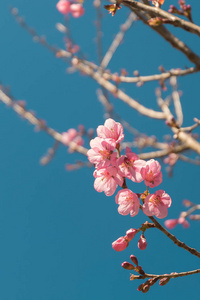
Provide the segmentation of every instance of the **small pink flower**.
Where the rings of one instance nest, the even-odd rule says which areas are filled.
[[[138,214],[140,204],[138,196],[130,190],[128,189],[123,189],[118,192],[115,198],[116,203],[119,204],[118,211],[119,213],[123,215],[128,215],[130,212],[131,217],[132,217]]]
[[[115,241],[112,243],[112,248],[116,251],[123,251],[129,244],[128,239],[127,241],[125,237],[121,237],[119,238]]]
[[[97,168],[101,168],[109,166],[112,160],[116,159],[117,153],[113,153],[114,149],[115,151],[116,144],[114,140],[112,139],[104,139],[97,137],[96,138],[91,140],[90,143],[90,145],[92,149],[88,150],[87,154],[88,158],[88,159],[91,163],[95,164]]]
[[[167,216],[168,210],[168,209],[171,205],[172,201],[169,195],[164,192],[166,191],[160,190],[159,190],[154,193],[156,194],[149,194],[145,199],[145,201],[143,205],[143,212],[148,216],[152,216],[154,215],[159,218],[164,218]]]
[[[115,192],[117,188],[118,185],[122,186],[123,182],[123,177],[120,176],[116,167],[110,166],[109,167],[96,170],[95,170],[93,174],[95,178],[94,187],[97,192],[104,192],[108,196],[112,196]]]
[[[162,178],[161,167],[158,161],[152,159],[146,162],[146,166],[141,168],[141,175],[145,181],[145,184],[150,187],[152,188],[157,186],[162,182]]]
[[[70,11],[70,2],[66,0],[61,0],[57,3],[56,7],[60,13],[64,14],[68,14]]]
[[[126,232],[126,237],[128,241],[131,241],[135,236],[137,232],[137,229],[134,229],[132,228],[127,231]]]
[[[72,15],[74,18],[78,18],[82,16],[83,15],[85,11],[82,5],[78,3],[73,3],[72,5],[71,3],[70,10],[70,11]]]
[[[140,238],[138,242],[138,248],[141,250],[145,250],[147,246],[147,242],[143,234],[140,236]]]
[[[169,229],[173,229],[178,223],[178,220],[176,219],[168,219],[170,220],[166,220],[164,223],[165,227]]]
[[[164,163],[167,164],[169,164],[171,166],[175,165],[175,164],[177,161],[179,157],[176,153],[171,153],[164,159]]]
[[[183,217],[181,217],[178,219],[178,223],[182,225],[184,228],[188,228],[190,225],[188,221]]]
[[[126,156],[122,155],[117,161],[118,166],[123,176],[135,182],[141,182],[143,179],[140,173],[141,168],[145,166],[146,164],[147,163],[143,160],[140,160],[138,156],[133,152],[132,153],[131,149],[128,147],[127,146],[125,152]]]
[[[77,130],[76,130],[73,128],[69,129],[67,132],[63,132],[62,134],[61,141],[64,145],[68,146],[69,144],[78,134]]]
[[[114,120],[110,118],[105,121],[104,125],[102,125],[98,126],[97,131],[98,138],[99,137],[106,139],[104,138],[111,138],[115,140],[117,145],[119,143],[124,139],[123,129],[122,125],[119,123],[114,121]]]

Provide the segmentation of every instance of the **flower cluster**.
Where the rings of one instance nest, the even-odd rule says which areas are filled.
[[[74,18],[78,18],[83,15],[85,11],[84,10],[83,6],[79,3],[74,3],[71,1],[64,0],[60,0],[57,4],[56,7],[60,13],[66,15],[70,13],[71,13]]]
[[[160,189],[153,194],[148,193],[149,188],[157,187],[162,181],[161,167],[158,161],[152,159],[148,161],[141,160],[128,146],[125,150],[125,155],[121,155],[120,150],[120,144],[124,138],[123,128],[121,124],[111,119],[107,119],[103,125],[97,127],[97,137],[91,140],[90,143],[91,148],[87,154],[90,162],[95,165],[94,178],[95,176],[94,187],[97,192],[103,192],[108,196],[112,196],[115,192],[118,186],[123,187],[123,189],[118,192],[115,198],[116,203],[119,205],[118,212],[122,215],[126,215],[130,214],[132,217],[138,214],[140,206],[139,195],[143,203],[143,212],[148,216],[152,216],[154,215],[159,218],[165,218],[167,215],[167,211],[171,204],[171,198],[165,191]],[[126,178],[136,183],[144,182],[147,187],[147,191],[142,194],[136,194],[127,188],[125,180]]]

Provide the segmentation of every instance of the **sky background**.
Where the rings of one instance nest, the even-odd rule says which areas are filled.
[[[136,255],[145,272],[158,274],[193,270],[199,267],[199,259],[177,247],[161,233],[150,229],[146,234],[148,246],[143,252],[137,248],[138,234],[132,241],[127,249],[119,253],[112,250],[111,243],[126,232],[130,228],[138,228],[147,218],[140,213],[137,217],[123,216],[118,214],[114,196],[108,198],[102,193],[97,193],[93,187],[93,169],[84,168],[70,173],[65,170],[65,163],[73,163],[77,160],[87,161],[86,157],[76,154],[69,154],[65,146],[60,146],[54,159],[45,167],[40,165],[39,160],[53,144],[53,139],[42,132],[36,133],[31,125],[1,103],[0,108],[0,137],[1,141],[0,156],[0,183],[0,300],[62,300],[66,299],[75,300],[118,300],[124,298],[150,299],[189,298],[197,299],[200,292],[200,279],[199,275],[171,280],[164,288],[155,284],[146,295],[136,290],[141,281],[129,281],[130,272],[123,269],[120,263],[129,260],[130,253]],[[48,125],[59,132],[63,132],[82,124],[88,129],[104,123],[105,112],[96,95],[97,84],[87,77],[76,73],[68,75],[67,70],[68,66],[37,43],[16,23],[9,11],[9,5],[17,7],[28,23],[41,35],[45,35],[50,44],[64,47],[63,36],[54,25],[65,20],[55,8],[57,1],[42,0],[42,1],[8,0],[0,2],[0,28],[1,34],[0,81],[9,88],[16,99],[26,101],[28,109],[35,111],[38,117],[46,120]],[[142,76],[159,72],[158,67],[162,64],[166,69],[192,66],[184,56],[163,41],[156,33],[137,21],[126,35],[124,41],[108,66],[112,72],[118,72],[125,67],[130,74],[137,69]],[[180,211],[184,210],[182,199],[189,199],[195,203],[199,203],[199,167],[178,161],[172,178],[168,178],[163,164],[164,181],[160,186],[171,196],[173,203],[167,218],[177,218]],[[88,0],[84,3],[85,15],[79,19],[70,19],[71,35],[90,61],[97,62],[95,18],[96,14],[92,2]],[[179,90],[183,91],[182,101],[184,116],[184,127],[193,124],[193,117],[200,117],[199,96],[199,73],[178,79]],[[164,122],[143,117],[110,95],[110,100],[115,106],[116,111],[134,127],[144,133],[157,136],[162,140],[163,135],[171,133]],[[105,54],[113,38],[128,15],[128,10],[124,6],[113,18],[103,9],[103,49]],[[134,98],[149,107],[157,109],[155,94],[156,83],[148,83],[139,89],[134,84],[121,86]],[[181,240],[195,248],[200,249],[199,229],[200,224],[193,222],[188,230],[177,226],[172,232]],[[199,54],[200,44],[199,38],[180,29],[173,27],[173,32]],[[191,0],[194,21],[198,24],[200,9],[199,1]],[[133,186],[139,193],[146,187],[142,182],[138,187]],[[178,2],[166,0],[165,8]],[[170,94],[170,86],[163,96]],[[127,133],[125,140],[132,139]],[[89,147],[86,139],[85,147]]]

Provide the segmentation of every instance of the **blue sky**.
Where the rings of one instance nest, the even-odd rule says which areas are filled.
[[[141,300],[144,295],[136,291],[139,281],[129,282],[129,272],[121,268],[121,263],[129,259],[130,254],[135,254],[145,271],[151,273],[166,273],[191,270],[199,267],[199,260],[176,246],[156,230],[148,231],[146,235],[148,245],[146,251],[140,251],[137,247],[138,236],[132,241],[127,249],[120,253],[114,252],[110,244],[125,233],[127,229],[139,227],[146,219],[141,213],[134,218],[119,215],[113,196],[108,197],[95,191],[93,187],[93,170],[85,168],[72,172],[65,171],[65,164],[87,159],[78,154],[69,154],[64,146],[59,147],[55,157],[45,168],[39,164],[39,160],[53,144],[53,140],[43,132],[35,133],[33,126],[0,103],[0,135],[1,139],[0,162],[1,169],[0,178],[0,235],[1,239],[0,254],[0,299],[4,300],[52,300],[56,299],[85,300],[110,300],[135,297]],[[1,33],[0,80],[5,86],[9,87],[15,98],[26,101],[28,109],[35,111],[38,117],[45,119],[50,127],[62,132],[82,124],[88,129],[104,123],[104,111],[96,96],[97,84],[87,77],[76,73],[69,75],[67,71],[68,66],[38,44],[15,22],[9,11],[9,5],[15,6],[26,20],[40,35],[44,35],[51,44],[63,47],[63,35],[55,29],[55,24],[63,21],[63,16],[56,11],[56,1],[39,1],[9,0],[0,4],[0,27]],[[138,69],[142,75],[157,73],[161,63],[166,69],[190,67],[190,62],[149,29],[145,28],[141,22],[137,22],[127,34],[124,41],[108,66],[114,72],[119,72],[121,68],[126,68],[130,73]],[[163,165],[164,180],[160,187],[170,194],[173,204],[169,211],[168,218],[176,218],[183,208],[182,200],[186,198],[198,204],[199,167],[178,161],[172,178],[168,178]],[[71,20],[70,26],[72,31],[73,38],[90,60],[97,62],[95,35],[95,11],[91,1],[85,1],[86,14],[81,18]],[[148,299],[168,299],[173,296],[184,299],[195,298],[200,294],[199,274],[191,277],[172,280],[164,287],[154,285],[147,295]],[[184,116],[184,127],[193,124],[193,117],[199,117],[199,73],[178,79],[179,89],[183,91],[182,101]],[[162,136],[171,132],[163,122],[151,120],[143,117],[115,98],[110,97],[118,113],[140,131],[152,135],[157,135],[162,141]],[[103,48],[105,52],[127,16],[128,10],[123,7],[113,18],[103,9]],[[155,93],[156,83],[150,83],[139,89],[136,85],[122,86],[134,98],[149,107],[157,108]],[[178,226],[172,231],[181,240],[200,250],[199,223],[193,222],[187,231]],[[198,37],[173,27],[173,32],[181,38],[193,49],[199,53],[200,42]],[[200,7],[196,0],[191,0],[194,21],[198,23]],[[177,2],[166,0],[165,8]],[[166,97],[170,91],[170,86],[164,94]],[[145,185],[141,183],[139,188],[144,189]]]

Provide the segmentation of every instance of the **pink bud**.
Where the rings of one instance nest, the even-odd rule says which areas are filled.
[[[177,225],[178,221],[177,219],[168,219],[170,220],[166,220],[164,223],[165,227],[169,229],[172,229]]]
[[[126,237],[121,237],[119,238],[115,241],[112,243],[112,246],[115,251],[123,251],[129,244],[128,240],[126,239],[124,238]]]
[[[56,7],[60,13],[64,14],[68,14],[70,11],[70,2],[66,0],[61,0],[57,3]]]
[[[73,3],[75,4],[71,4],[70,9],[70,11],[73,17],[78,18],[83,15],[85,11],[82,5],[80,4]]]
[[[190,200],[186,199],[183,200],[183,205],[186,207],[188,207],[192,206],[192,202]]]
[[[126,237],[128,241],[131,241],[135,236],[137,232],[137,229],[134,229],[133,228],[129,229],[126,233]]]
[[[188,221],[183,217],[181,217],[178,219],[178,223],[182,225],[184,228],[188,228],[190,225]]]
[[[147,246],[147,243],[145,238],[143,234],[140,236],[140,238],[138,242],[138,248],[141,250],[145,250]]]
[[[124,269],[129,270],[133,270],[134,268],[134,267],[131,263],[127,262],[123,262],[121,265]]]
[[[130,258],[135,265],[138,266],[138,261],[136,257],[137,256],[131,255],[130,254]]]

